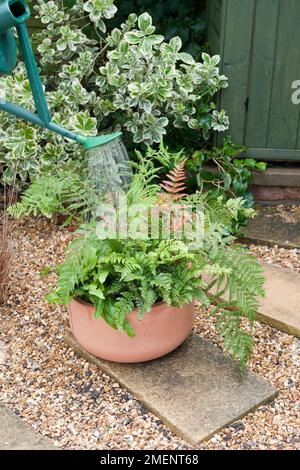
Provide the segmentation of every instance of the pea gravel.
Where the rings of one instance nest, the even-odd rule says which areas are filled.
[[[283,268],[289,269],[296,272],[300,272],[300,249],[287,249],[279,247],[276,245],[272,247],[269,247],[261,245],[255,245],[251,244],[249,247],[250,251],[260,259],[265,262],[270,263]]]
[[[64,249],[72,235],[64,229],[53,226],[48,221],[28,219],[17,224],[12,235],[12,246],[14,250],[14,263],[11,284],[6,304],[0,307],[0,401],[22,418],[59,448],[70,449],[193,449],[177,437],[128,392],[94,366],[74,354],[63,342],[64,331],[68,326],[65,308],[49,306],[43,297],[55,280],[54,274],[44,279],[39,274],[44,266],[58,262],[62,259]],[[215,435],[207,442],[199,445],[199,449],[300,449],[300,420],[299,393],[300,340],[261,324],[255,323],[255,352],[248,367],[275,385],[280,391],[277,399]],[[262,259],[281,264],[287,261],[294,270],[300,270],[300,254],[261,247],[250,247]],[[207,312],[203,311],[196,314],[195,331],[216,343],[214,320],[207,318]]]

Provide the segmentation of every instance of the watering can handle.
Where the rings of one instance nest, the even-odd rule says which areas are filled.
[[[37,65],[32,48],[29,37],[28,31],[25,23],[21,23],[16,26],[20,42],[20,46],[22,53],[28,76],[32,91],[37,113],[39,117],[43,122],[46,126],[51,120],[51,118],[46,99],[44,92]]]
[[[28,31],[26,25],[26,21],[30,16],[30,11],[25,0],[0,0],[0,75],[12,72],[17,60],[16,46],[14,37],[11,28],[16,27],[19,39],[20,45],[34,100],[36,109],[35,113],[13,103],[8,102],[0,97],[0,109],[11,114],[45,128],[81,144],[87,149],[93,148],[97,146],[103,145],[119,137],[121,132],[95,137],[89,137],[75,133],[51,121],[51,115],[47,103],[38,68],[30,41]]]
[[[16,42],[12,32],[12,28],[16,27],[19,39],[20,46],[27,72],[35,104],[37,115],[45,126],[51,121],[51,118],[35,58],[30,41],[26,23],[30,16],[30,10],[25,0],[0,0],[0,67],[0,72],[11,73],[16,64],[17,55],[16,48]],[[10,110],[14,109],[14,114],[24,118],[23,111],[20,115],[22,108],[18,107],[11,103],[6,103],[10,105]]]

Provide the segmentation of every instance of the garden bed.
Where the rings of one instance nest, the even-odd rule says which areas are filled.
[[[48,437],[56,447],[67,449],[186,449],[191,448],[165,427],[154,415],[150,413],[129,393],[95,367],[77,356],[62,342],[67,325],[67,315],[64,308],[49,306],[44,299],[50,282],[54,283],[55,275],[42,279],[39,274],[45,265],[55,263],[61,259],[65,247],[72,236],[63,228],[54,227],[45,220],[28,219],[15,225],[13,241],[15,256],[11,285],[7,302],[1,309],[0,341],[4,342],[7,357],[0,366],[0,401],[22,418],[43,435]],[[279,390],[279,398],[212,437],[207,443],[200,444],[201,449],[300,449],[299,420],[299,368],[300,340],[256,322],[254,332],[256,347],[248,367],[275,385]],[[252,246],[251,249],[263,259],[296,270],[300,270],[300,254],[298,250],[289,250]],[[195,331],[211,341],[216,342],[214,320],[209,318],[203,313],[197,312]]]

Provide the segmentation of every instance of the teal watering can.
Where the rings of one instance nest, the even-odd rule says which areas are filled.
[[[87,150],[107,143],[121,136],[120,132],[94,137],[88,137],[75,133],[52,122],[50,113],[42,85],[37,65],[30,41],[26,23],[30,16],[30,10],[25,0],[0,0],[0,76],[12,73],[17,63],[17,47],[15,38],[12,28],[16,28],[19,40],[20,47],[30,83],[35,104],[36,112],[34,113],[15,104],[6,101],[0,98],[0,109],[28,121],[62,135],[83,145]]]

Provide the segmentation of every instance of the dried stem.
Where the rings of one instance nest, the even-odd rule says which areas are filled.
[[[9,240],[9,236],[12,232],[13,228],[13,225],[8,216],[6,209],[14,200],[15,198],[14,185],[8,189],[4,186],[3,191],[2,198],[2,202],[0,198],[0,304],[4,302],[6,294],[10,279],[10,274],[12,263],[12,253],[10,247]]]

